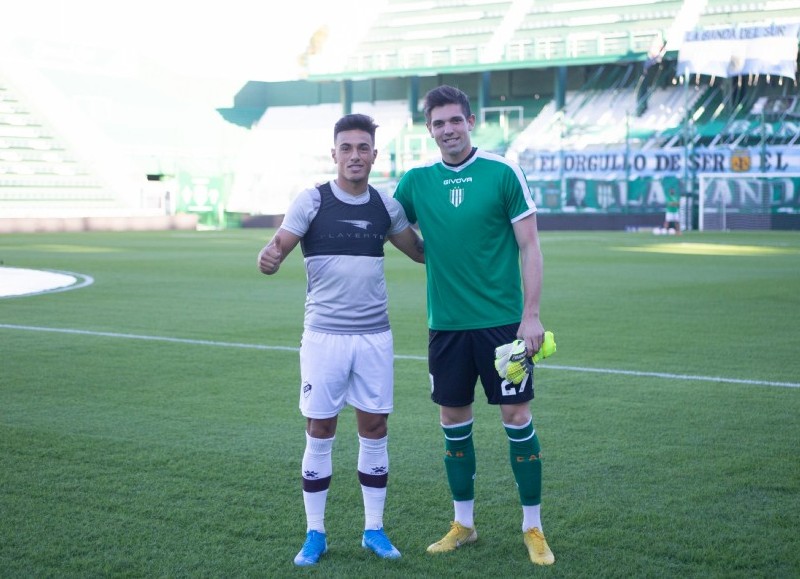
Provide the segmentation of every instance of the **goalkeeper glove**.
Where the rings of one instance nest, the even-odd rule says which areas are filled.
[[[543,359],[550,356],[556,352],[556,345],[553,332],[549,331],[545,331],[544,340],[539,350],[532,358],[532,363],[534,365]]]
[[[552,331],[546,331],[544,340],[538,352],[531,358],[526,357],[526,350],[524,341],[518,339],[511,343],[500,346],[495,350],[495,367],[500,377],[505,379],[514,384],[520,384],[527,374],[531,372],[534,364],[556,352],[556,345]]]

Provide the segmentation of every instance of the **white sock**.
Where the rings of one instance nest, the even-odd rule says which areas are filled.
[[[540,516],[540,509],[541,505],[537,505],[527,506],[523,505],[523,521],[522,528],[523,532],[535,527],[536,528],[543,532]]]
[[[365,530],[376,530],[383,527],[383,516],[386,498],[389,467],[388,450],[388,436],[378,439],[369,439],[359,436],[358,474],[361,485],[365,517]]]
[[[453,501],[455,514],[455,521],[465,527],[474,528],[474,500],[468,500],[466,501]]]
[[[327,439],[318,439],[306,434],[306,445],[302,462],[302,473],[304,487],[310,482],[332,477],[332,448],[335,437]],[[307,531],[315,530],[324,533],[325,529],[324,525],[325,511],[328,490],[327,486],[323,489],[312,492],[302,490],[307,522]]]

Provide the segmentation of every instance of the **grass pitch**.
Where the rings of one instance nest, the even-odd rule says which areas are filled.
[[[363,511],[356,473],[357,439],[351,410],[340,418],[326,521],[330,550],[315,569],[296,569],[291,563],[306,533],[299,478],[305,425],[297,409],[299,371],[296,350],[302,328],[305,275],[298,249],[274,278],[259,274],[255,257],[271,230],[5,235],[0,238],[0,260],[7,266],[77,272],[94,278],[93,285],[72,291],[0,300],[0,575],[7,577],[281,577],[319,574],[331,577],[511,577],[526,574],[557,577],[790,577],[800,575],[800,460],[800,364],[797,353],[800,318],[800,235],[794,232],[691,234],[671,238],[619,232],[542,232],[545,272],[542,320],[555,334],[559,351],[537,368],[534,419],[544,452],[543,524],[557,564],[539,569],[528,563],[521,536],[521,515],[498,411],[477,400],[475,437],[478,464],[476,510],[479,541],[452,554],[430,557],[424,548],[446,532],[453,513],[442,462],[443,442],[427,379],[424,270],[388,246],[386,267],[396,348],[396,409],[389,422],[391,471],[385,525],[404,557],[383,562],[360,547]]]

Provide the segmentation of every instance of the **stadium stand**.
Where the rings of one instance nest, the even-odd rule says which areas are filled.
[[[634,2],[604,2],[602,6],[587,2],[532,1],[522,24],[518,27],[507,48],[506,57],[510,60],[538,61],[567,58],[577,60],[645,52],[650,48],[656,38],[662,38],[671,26],[683,2],[679,1],[648,2],[638,4]]]
[[[795,0],[777,0],[753,2],[737,2],[729,0],[707,0],[697,24],[702,27],[710,27],[734,24],[747,24],[759,22],[775,23],[786,22],[797,22],[800,8]]]
[[[32,90],[6,67],[0,67],[0,219],[12,209],[94,212],[107,205],[124,212],[178,210],[193,214],[204,225],[275,223],[299,189],[332,176],[334,168],[329,156],[330,127],[343,112],[365,112],[379,123],[379,155],[372,177],[388,193],[406,169],[437,155],[419,108],[424,92],[440,83],[456,84],[470,94],[477,119],[474,143],[521,162],[542,211],[542,228],[639,228],[661,222],[667,187],[681,190],[683,229],[695,227],[699,186],[719,208],[724,190],[733,212],[747,213],[746,199],[763,193],[757,219],[727,219],[722,222],[800,228],[800,131],[797,76],[800,12],[796,2],[727,0],[529,0],[383,0],[356,31],[318,30],[304,55],[307,77],[289,81],[244,83],[228,108],[192,110],[184,96],[204,88],[179,87],[173,78],[145,87],[119,68],[120,60],[108,55],[92,55],[91,64],[41,71],[55,94],[69,95],[73,109],[29,97],[52,91]],[[755,194],[736,174],[782,172],[779,188],[762,176]],[[119,181],[122,174],[153,179],[133,188]],[[174,205],[165,207],[164,192],[170,186]],[[89,142],[79,134],[100,127]],[[576,190],[586,191],[585,201],[576,201]]]
[[[0,231],[48,228],[79,230],[90,228],[131,229],[195,228],[200,217],[181,210],[192,202],[193,176],[227,171],[224,148],[237,140],[230,134],[241,132],[226,124],[210,106],[201,111],[173,92],[174,82],[142,82],[137,65],[97,49],[68,50],[62,45],[24,46],[20,54],[2,55],[0,66]],[[183,84],[181,90],[192,90],[194,86]]]
[[[484,59],[483,52],[497,34],[512,4],[509,0],[460,2],[456,1],[429,2],[413,0],[392,0],[375,22],[347,60],[346,69],[351,70],[368,70],[372,71],[439,67],[480,62]]]
[[[114,207],[114,194],[93,176],[85,165],[77,161],[72,153],[67,151],[63,142],[26,104],[5,77],[0,79],[0,214],[4,217],[25,217],[45,204],[53,213],[49,217],[65,213],[82,213],[88,209],[105,209]]]
[[[492,70],[523,64],[564,62],[573,65],[607,61],[608,57],[647,53],[656,39],[665,37],[685,3],[681,0],[611,0],[600,6],[594,1],[516,0],[509,2],[454,1],[430,2],[390,0],[366,36],[351,52],[339,70],[335,70],[336,62],[325,58],[324,54],[310,60],[310,76],[318,78],[342,78],[343,74],[366,73],[374,77],[403,70],[414,73],[430,70],[438,72]]]

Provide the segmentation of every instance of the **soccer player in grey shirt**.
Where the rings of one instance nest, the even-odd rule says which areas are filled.
[[[259,252],[258,267],[263,274],[274,275],[287,255],[300,243],[307,273],[307,288],[304,323],[300,352],[300,410],[307,420],[305,449],[302,462],[302,485],[307,524],[306,542],[293,561],[298,566],[315,565],[328,548],[324,523],[325,507],[332,474],[332,449],[339,415],[346,405],[354,406],[359,436],[358,474],[364,503],[365,527],[361,544],[384,559],[395,559],[401,556],[383,531],[383,517],[389,469],[387,416],[393,411],[393,341],[388,314],[388,300],[384,270],[384,245],[387,240],[416,262],[424,263],[423,242],[409,223],[400,203],[367,184],[377,152],[375,148],[375,122],[367,115],[353,114],[344,116],[335,124],[332,156],[337,166],[336,179],[302,192],[291,205],[273,239]]]

